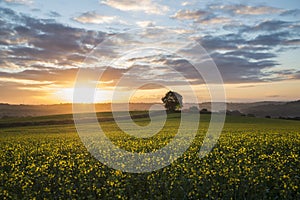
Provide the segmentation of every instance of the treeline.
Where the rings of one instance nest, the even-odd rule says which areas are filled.
[[[243,113],[238,110],[226,110],[225,112],[227,116],[233,116],[250,117],[258,117],[254,114],[250,113]],[[193,106],[188,109],[189,110],[183,110],[186,112],[199,112],[201,114],[212,114],[212,112],[205,108],[204,108],[200,110],[195,106]],[[267,118],[272,119],[270,118],[277,119],[294,120],[299,120],[300,122],[300,117],[283,117],[281,116],[277,117],[273,117],[270,115],[266,115],[265,118]],[[215,112],[218,113],[225,113],[221,111],[219,112]]]

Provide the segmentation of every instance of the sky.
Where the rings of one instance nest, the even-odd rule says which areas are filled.
[[[94,102],[109,102],[114,98],[121,102],[127,100],[125,96],[130,94],[130,102],[159,102],[161,97],[169,90],[174,90],[184,95],[184,102],[193,101],[186,87],[191,87],[200,102],[220,100],[212,98],[214,91],[207,84],[221,84],[218,82],[207,80],[203,74],[198,75],[191,61],[202,59],[201,67],[211,66],[211,73],[215,76],[220,73],[228,102],[280,101],[291,101],[300,99],[299,93],[300,85],[300,6],[299,0],[247,1],[230,0],[220,1],[195,1],[113,0],[53,0],[49,1],[37,0],[0,0],[0,103],[21,104],[48,104],[72,102],[75,82],[79,71],[85,68],[95,80],[87,80],[95,83]],[[78,102],[89,102],[84,93]],[[201,56],[198,50],[192,48],[201,48]],[[218,73],[212,70],[215,65]]]

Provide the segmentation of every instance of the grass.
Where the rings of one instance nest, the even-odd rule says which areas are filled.
[[[244,117],[227,117],[225,127],[219,140],[212,152],[202,159],[197,156],[207,129],[210,117],[209,115],[201,115],[201,121],[196,137],[190,147],[182,156],[169,166],[154,172],[138,174],[127,173],[109,168],[101,163],[91,156],[82,143],[73,124],[0,128],[0,199],[69,199],[73,198],[92,199],[300,199],[300,157],[300,122],[274,119],[264,119]],[[168,143],[176,133],[179,122],[179,113],[169,115],[163,130],[153,137],[145,139],[138,139],[127,135],[121,131],[113,121],[102,122],[101,125],[107,136],[118,146],[132,152],[147,152],[160,148]],[[63,115],[21,119],[27,121],[44,120],[46,121],[67,119],[72,115]],[[138,118],[134,121],[142,127],[149,123],[149,118]],[[101,113],[98,117],[111,117],[111,113]],[[9,123],[1,119],[0,123]]]

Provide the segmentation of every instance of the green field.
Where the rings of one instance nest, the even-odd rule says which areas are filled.
[[[189,149],[182,156],[169,166],[154,172],[137,174],[124,172],[112,169],[102,164],[91,156],[82,143],[73,124],[22,126],[11,128],[0,128],[0,199],[6,199],[300,199],[300,122],[274,119],[264,119],[244,117],[227,117],[225,126],[218,143],[210,154],[201,159],[197,156],[199,151],[209,123],[210,115],[202,115],[197,135]],[[128,136],[119,129],[113,121],[102,122],[101,125],[106,134],[115,144],[128,151],[139,152],[148,152],[162,147],[168,143],[176,133],[179,122],[179,113],[170,114],[163,130],[155,136],[145,139],[139,139]],[[49,121],[72,119],[72,115],[53,116],[2,120],[0,124],[8,124],[20,121],[24,122]],[[149,118],[139,118],[134,121],[143,127],[149,123]],[[111,118],[111,113],[101,113],[98,117]]]

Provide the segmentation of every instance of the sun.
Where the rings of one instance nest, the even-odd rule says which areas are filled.
[[[112,93],[112,91],[98,88],[94,89],[93,88],[81,87],[74,90],[75,89],[71,87],[69,88],[59,88],[54,94],[54,98],[63,103],[106,103],[111,101]],[[76,98],[74,98],[74,91],[76,91]]]

